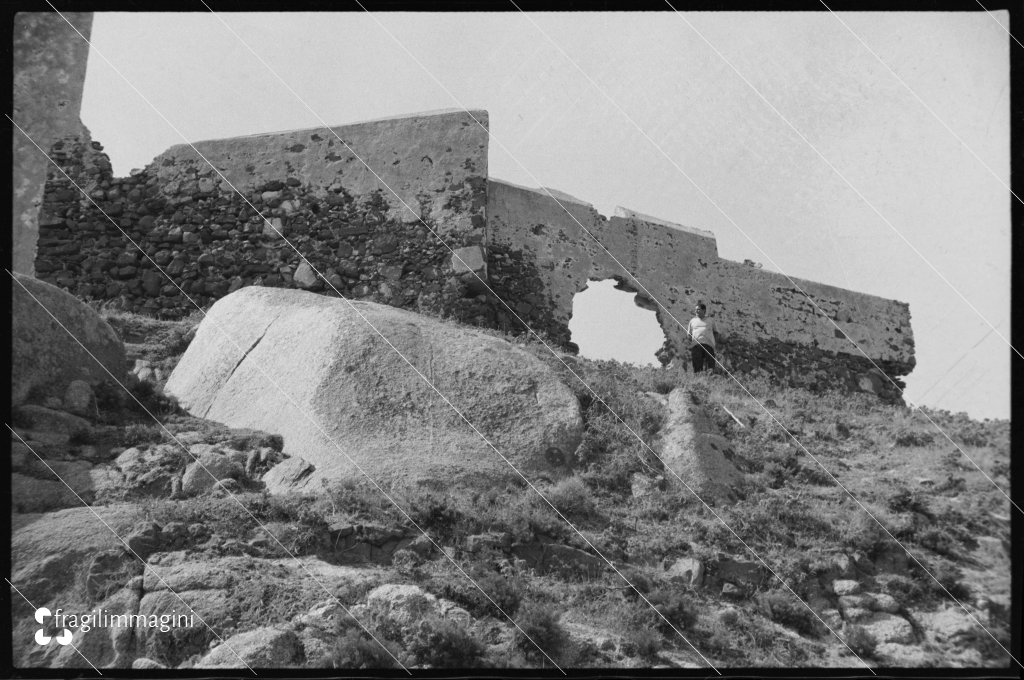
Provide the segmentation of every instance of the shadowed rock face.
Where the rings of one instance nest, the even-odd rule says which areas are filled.
[[[236,427],[254,426],[283,435],[286,451],[314,464],[312,488],[320,487],[320,481],[362,477],[360,469],[377,481],[474,481],[516,475],[502,456],[529,477],[563,475],[583,432],[578,401],[554,373],[531,355],[498,338],[385,306],[332,299],[304,292],[250,287],[223,298],[211,309],[165,387],[191,413]],[[450,404],[423,379],[429,380]],[[464,414],[472,428],[452,407]]]
[[[82,380],[92,385],[123,379],[126,371],[125,353],[123,344],[111,327],[92,308],[61,289],[28,276],[16,274],[12,286],[12,374],[11,393],[13,406],[23,403],[31,392],[40,402],[47,396],[64,397],[69,384],[76,380]]]

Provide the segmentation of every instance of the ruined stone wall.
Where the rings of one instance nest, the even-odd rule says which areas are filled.
[[[723,333],[723,364],[742,373],[764,372],[780,381],[816,388],[868,389],[890,397],[897,394],[850,341],[854,340],[889,376],[905,376],[915,365],[907,304],[806,281],[791,281],[784,276],[719,258],[713,233],[622,210],[608,219],[580,200],[487,179],[487,132],[474,119],[486,122],[486,113],[446,112],[332,128],[285,132],[175,146],[129,178],[115,178],[98,144],[76,139],[54,145],[52,155],[75,181],[51,172],[41,215],[37,275],[86,299],[117,300],[125,309],[178,318],[246,285],[297,287],[374,301],[522,334],[527,325],[571,350],[569,327],[574,296],[592,280],[617,278],[620,288],[637,293],[636,304],[655,311],[667,340],[659,356],[665,361],[686,356],[685,328],[697,300],[706,302]],[[313,264],[304,265],[292,244]],[[483,276],[500,301],[475,276]],[[439,233],[447,245],[438,242],[427,227]],[[465,262],[452,258],[451,246]]]
[[[519,271],[532,280],[530,304],[522,306],[523,321],[555,338],[567,340],[574,294],[584,290],[589,280],[618,279],[620,288],[637,292],[637,305],[654,310],[666,337],[663,357],[682,357],[688,345],[684,331],[697,301],[704,301],[725,335],[723,361],[728,369],[746,373],[761,371],[790,384],[819,388],[865,389],[894,397],[890,386],[847,338],[851,339],[891,377],[906,375],[914,367],[913,340],[907,304],[803,280],[790,281],[785,276],[719,258],[712,233],[661,221],[622,209],[611,219],[601,216],[593,207],[577,200],[492,180],[488,188],[488,234],[492,272],[499,269],[495,257],[515,256]],[[840,330],[814,308],[811,299],[839,326]]]
[[[644,308],[655,310],[669,338],[677,338],[680,330],[668,313],[675,314],[684,327],[691,315],[690,298],[695,292],[690,283],[701,269],[717,259],[717,246],[710,232],[695,229],[675,228],[645,220],[628,213],[610,218],[600,215],[591,205],[562,194],[551,196],[540,190],[530,189],[491,179],[488,189],[488,242],[491,250],[521,254],[521,259],[535,269],[537,303],[525,309],[524,320],[555,338],[568,337],[567,325],[571,316],[574,295],[587,287],[588,281],[616,278],[621,288],[639,293],[636,302]],[[627,269],[647,288],[647,293],[628,275]],[[669,313],[658,308],[654,299],[666,305]],[[497,269],[492,256],[491,269]]]
[[[63,18],[54,12],[22,13],[15,14],[13,30],[13,120],[24,132],[13,126],[12,133],[13,176],[12,215],[12,265],[14,271],[32,275],[38,231],[37,219],[48,168],[45,152],[59,139],[72,138],[88,143],[88,132],[81,123],[80,112],[92,21],[92,13],[63,12]]]
[[[472,323],[492,324],[491,309],[467,283],[472,276],[426,228],[434,229],[473,266],[483,268],[484,212],[486,203],[487,133],[467,112],[431,114],[338,127],[262,135],[174,146],[132,177],[116,178],[98,144],[59,142],[51,153],[74,181],[53,170],[47,183],[36,266],[39,278],[63,287],[85,299],[118,300],[127,309],[174,318],[196,310],[185,294],[201,306],[245,285],[296,287],[335,294],[273,229],[278,229],[342,295],[420,311],[449,314]],[[486,112],[472,114],[486,125]]]

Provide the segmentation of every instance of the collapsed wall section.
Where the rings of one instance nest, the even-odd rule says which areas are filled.
[[[611,219],[601,216],[591,205],[491,179],[488,189],[488,237],[491,274],[509,268],[508,279],[529,281],[528,290],[517,291],[502,280],[494,282],[515,299],[523,320],[560,342],[567,342],[574,295],[585,288],[589,280],[616,278],[623,289],[637,292],[636,304],[655,311],[667,340],[659,356],[664,361],[685,361],[688,344],[685,329],[697,301],[704,301],[723,334],[721,358],[727,370],[745,373],[763,372],[781,382],[814,388],[862,389],[897,399],[899,393],[872,365],[872,361],[893,379],[908,374],[915,364],[913,339],[907,304],[788,277],[719,258],[712,233],[672,224],[622,209]]]
[[[12,41],[13,81],[13,119],[16,125],[12,131],[13,180],[12,195],[12,271],[32,275],[38,237],[38,216],[49,165],[45,152],[59,139],[70,138],[88,144],[90,135],[79,119],[92,23],[92,13],[18,12],[14,18]]]
[[[573,298],[592,280],[615,278],[622,289],[636,293],[636,304],[654,311],[667,338],[658,358],[685,362],[688,345],[685,328],[696,302],[705,301],[722,332],[721,360],[729,371],[769,374],[774,380],[815,388],[865,389],[887,396],[899,396],[871,362],[896,379],[914,368],[913,338],[906,304],[780,275],[719,258],[713,234],[624,210],[607,219],[586,203],[562,193],[529,189],[487,179],[486,112],[443,112],[323,129],[303,130],[181,145],[162,153],[147,169],[116,179],[99,144],[76,138],[56,142],[50,155],[72,179],[50,172],[41,214],[37,275],[86,299],[115,300],[126,309],[175,319],[247,285],[294,287],[383,303],[522,334],[524,322],[569,349]],[[500,301],[476,277],[485,279]]]
[[[491,279],[496,291],[507,290],[524,321],[559,341],[568,341],[573,299],[592,280],[616,278],[621,289],[637,293],[636,304],[657,312],[659,321],[670,339],[674,325],[655,300],[666,305],[670,313],[694,291],[685,284],[694,278],[700,268],[717,259],[717,248],[711,233],[693,229],[679,229],[645,220],[629,212],[609,219],[601,215],[590,205],[567,196],[491,180],[488,187],[488,238]],[[530,289],[522,297],[500,276],[504,271],[501,257],[516,264],[506,278],[530,281]],[[628,273],[636,276],[646,291]]]
[[[418,311],[442,312],[468,322],[487,323],[491,310],[466,283],[474,267],[482,271],[487,167],[486,111],[435,113],[343,126],[226,139],[172,147],[143,170],[124,178],[115,178],[99,145],[70,140],[56,143],[51,155],[75,182],[56,171],[50,173],[43,207],[37,267],[39,278],[60,285],[84,299],[118,300],[124,308],[172,318],[182,315],[246,285],[295,287],[375,301]],[[465,262],[452,262],[452,254],[427,228],[437,231]]]

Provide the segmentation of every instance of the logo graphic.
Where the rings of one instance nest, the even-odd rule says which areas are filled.
[[[66,645],[70,644],[73,636],[72,632],[66,628],[62,628],[60,634],[55,636],[58,643],[62,645]],[[53,637],[46,635],[43,628],[36,630],[35,637],[36,644],[45,645],[49,643]],[[43,624],[46,617],[50,617],[51,613],[48,608],[42,607],[35,610],[35,619],[39,624]]]

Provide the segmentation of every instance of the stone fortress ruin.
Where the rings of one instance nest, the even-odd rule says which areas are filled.
[[[31,218],[31,190],[15,188],[15,267],[89,300],[118,300],[129,310],[170,318],[183,316],[213,301],[246,285],[289,287],[377,302],[514,333],[527,332],[524,324],[571,350],[568,326],[574,298],[591,280],[615,278],[623,289],[637,293],[636,304],[654,311],[667,339],[660,355],[665,362],[686,352],[685,325],[697,300],[708,302],[725,335],[724,365],[734,373],[764,372],[779,382],[813,388],[864,390],[898,400],[899,393],[871,361],[897,382],[914,368],[914,344],[908,304],[785,276],[719,258],[714,234],[621,209],[609,219],[590,205],[561,193],[515,186],[488,176],[488,114],[483,111],[451,111],[412,115],[350,125],[256,135],[173,146],[131,177],[113,177],[108,157],[77,121],[67,122],[65,111],[79,108],[85,63],[84,42],[71,35],[67,52],[56,51],[35,73],[34,89],[55,78],[78,86],[58,102],[20,97],[16,78],[16,120],[39,120],[37,108],[64,116],[33,135],[63,172],[49,164],[35,235]],[[46,159],[15,130],[15,169]],[[36,23],[34,31],[53,31],[55,27]]]

